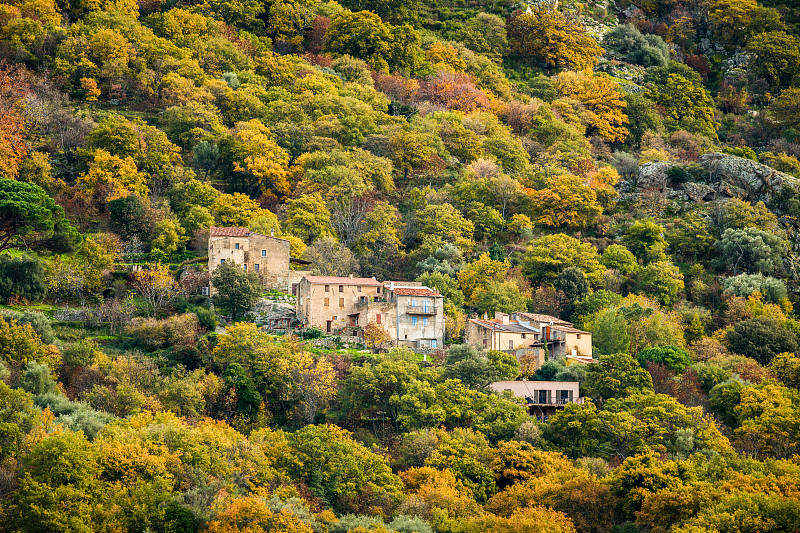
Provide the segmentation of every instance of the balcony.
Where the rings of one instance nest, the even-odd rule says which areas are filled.
[[[435,316],[437,313],[437,306],[418,306],[408,305],[406,311],[406,313],[410,315],[418,315]]]

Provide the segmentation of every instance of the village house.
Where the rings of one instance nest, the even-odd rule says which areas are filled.
[[[208,251],[208,265],[209,275],[220,265],[230,261],[242,266],[243,270],[257,273],[264,287],[270,289],[288,292],[304,272],[290,271],[290,263],[301,264],[310,264],[306,261],[290,258],[290,248],[288,240],[258,233],[242,227],[211,227],[209,232]]]
[[[545,381],[524,381],[501,381],[490,384],[490,389],[500,394],[509,392],[518,398],[524,399],[528,408],[529,414],[543,421],[552,416],[559,410],[564,408],[567,404],[572,403],[582,404],[584,399],[579,396],[579,382]]]
[[[424,286],[420,283],[398,282],[384,282],[386,293],[386,303],[395,308],[388,315],[394,322],[394,328],[389,330],[395,339],[396,345],[414,348],[442,348],[444,343],[445,320],[443,306],[443,295],[434,289]]]
[[[443,295],[418,283],[402,282],[380,282],[372,278],[304,276],[299,283],[297,293],[297,317],[303,325],[321,328],[327,333],[333,333],[351,328],[357,330],[373,323],[381,326],[391,337],[394,345],[406,346],[414,348],[435,348],[444,346],[444,330]]]
[[[569,322],[547,315],[523,312],[508,314],[497,312],[492,320],[487,317],[468,319],[465,330],[465,336],[467,343],[479,349],[504,351],[515,355],[519,358],[525,356],[532,358],[538,368],[546,359],[545,354],[549,357],[566,357],[591,361],[592,348],[591,333],[577,329]]]
[[[364,305],[371,301],[378,302],[384,298],[383,284],[373,278],[318,276],[305,275],[300,281],[297,288],[297,296],[296,311],[298,319],[302,325],[319,328],[329,334],[345,328],[362,328],[373,321],[379,324],[385,324],[385,317],[379,308]]]

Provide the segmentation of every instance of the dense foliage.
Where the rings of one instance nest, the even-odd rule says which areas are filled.
[[[0,532],[486,532],[788,532],[800,524],[800,284],[800,14],[794,2],[744,0],[576,2],[314,0],[95,1],[0,0]],[[388,332],[371,323],[359,347],[314,328],[264,332],[264,298],[288,306],[290,294],[264,292],[256,276],[230,263],[214,271],[210,296],[206,249],[211,226],[242,226],[289,240],[292,257],[308,260],[315,273],[419,281],[443,293],[448,347],[422,354],[387,346]],[[594,362],[583,366],[558,357],[543,362],[464,345],[467,317],[526,311],[554,315],[592,333]],[[491,392],[492,381],[520,379],[579,382],[583,403],[571,403],[546,420],[532,419],[520,399]]]

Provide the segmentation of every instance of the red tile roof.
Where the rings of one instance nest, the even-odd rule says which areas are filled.
[[[414,288],[408,287],[397,287],[393,289],[394,295],[411,296],[426,296],[437,297],[442,295],[438,292],[430,289],[431,288],[425,287]]]
[[[382,283],[372,278],[361,278],[341,277],[319,276],[304,276],[311,284],[326,284],[353,285],[382,286]]]
[[[250,232],[248,228],[238,227],[210,227],[210,236],[244,237],[248,236]]]

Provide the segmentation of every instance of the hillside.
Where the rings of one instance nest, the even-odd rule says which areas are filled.
[[[535,532],[622,533],[791,532],[800,524],[800,9],[795,2],[741,0],[633,1],[295,0],[0,0],[0,532]]]

